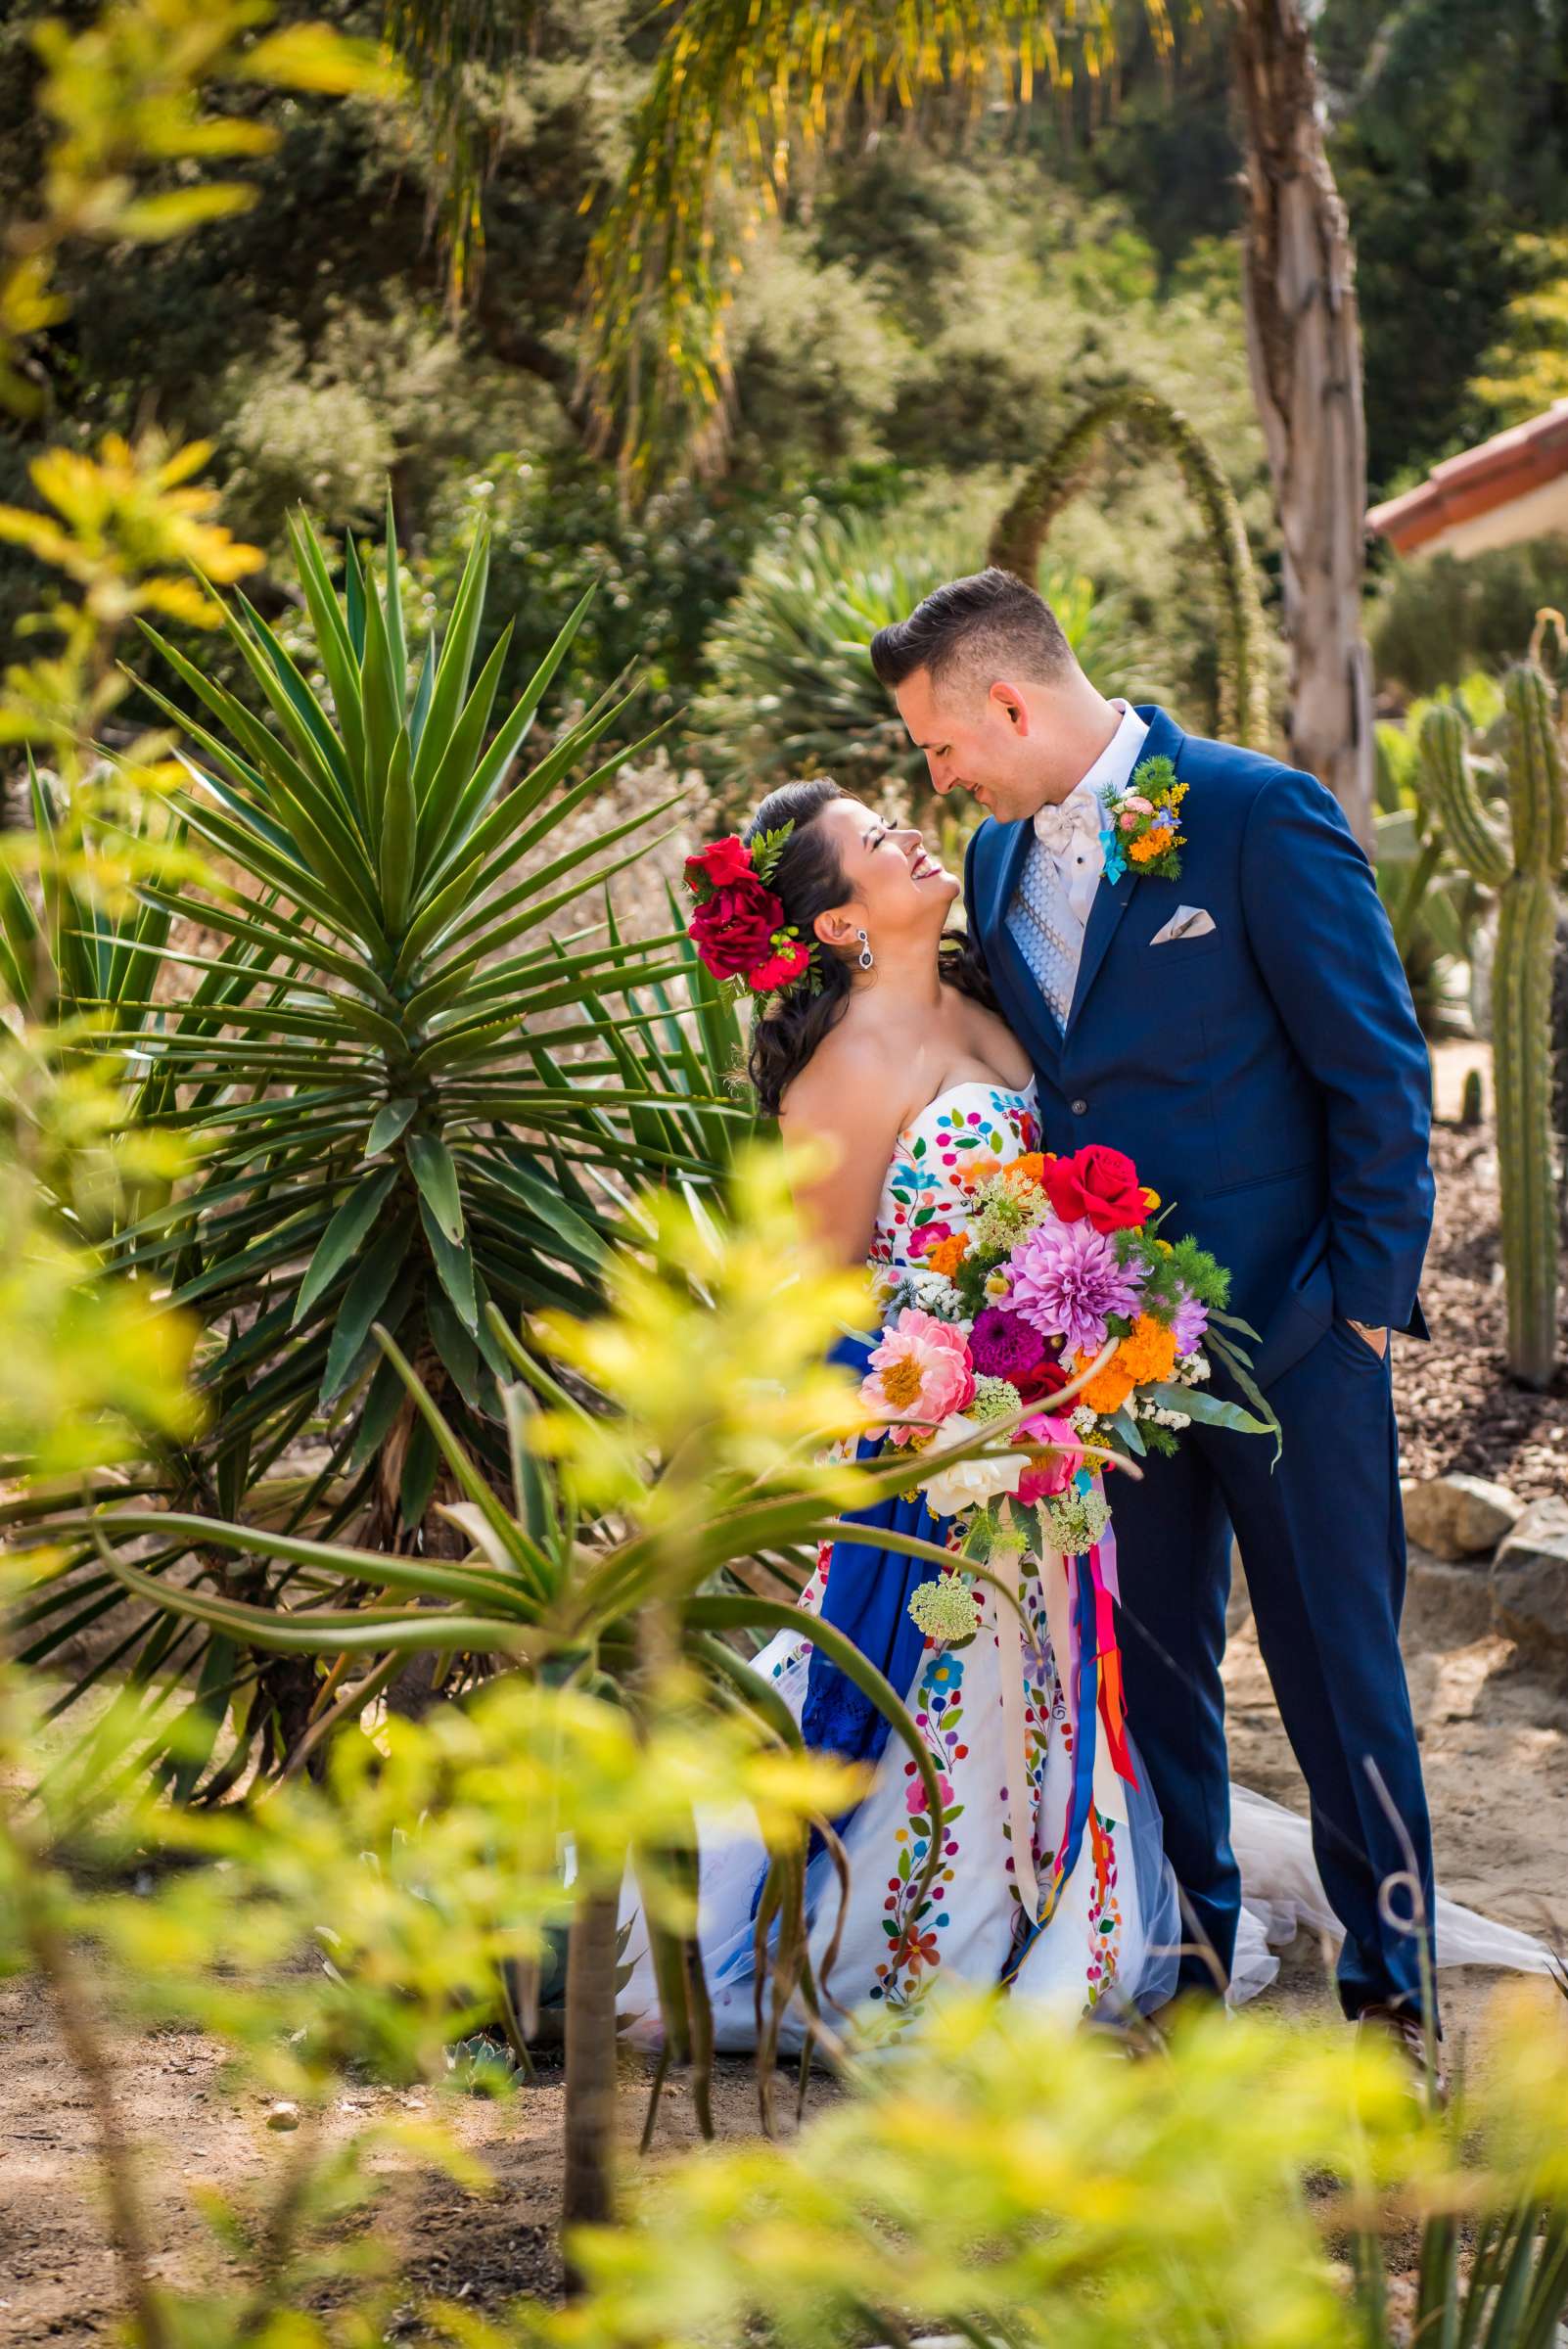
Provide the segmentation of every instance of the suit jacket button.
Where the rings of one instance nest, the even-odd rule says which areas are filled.
[[[1081,1116],[1087,1114],[1088,1105],[1085,1099],[1076,1098],[1071,1103],[1072,1115]]]

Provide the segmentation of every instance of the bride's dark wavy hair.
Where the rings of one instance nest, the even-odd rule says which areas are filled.
[[[776,1117],[785,1092],[847,1010],[853,986],[853,956],[835,954],[813,937],[817,916],[845,902],[850,891],[837,851],[818,818],[832,802],[852,796],[833,780],[820,778],[788,782],[769,794],[753,813],[743,836],[748,848],[761,835],[791,825],[792,831],[768,881],[782,904],[786,923],[813,947],[822,985],[814,994],[804,984],[760,1002],[754,1016],[747,1072],[762,1111]],[[993,1011],[997,1006],[981,958],[962,937],[943,938],[938,950],[943,982]]]

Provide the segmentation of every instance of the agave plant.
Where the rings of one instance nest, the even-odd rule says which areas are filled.
[[[564,727],[530,768],[519,755],[590,598],[584,596],[518,703],[493,722],[509,631],[474,676],[485,591],[486,540],[477,537],[443,627],[410,660],[391,520],[381,575],[349,544],[340,590],[309,522],[293,524],[293,546],[319,674],[312,676],[243,595],[223,615],[264,716],[148,627],[144,632],[188,699],[144,687],[188,747],[169,813],[210,859],[206,883],[180,892],[145,882],[136,921],[94,943],[73,989],[100,1016],[96,1048],[131,1059],[134,1121],[184,1139],[197,1168],[173,1197],[117,1231],[113,1261],[160,1286],[205,1328],[198,1377],[208,1435],[159,1464],[169,1504],[235,1515],[247,1501],[268,1523],[330,1535],[357,1517],[370,1546],[442,1537],[428,1513],[440,1472],[438,1446],[371,1334],[379,1320],[421,1369],[476,1457],[503,1474],[499,1354],[485,1315],[493,1301],[513,1322],[546,1306],[578,1313],[590,1304],[631,1169],[703,1184],[726,1162],[737,1104],[714,1085],[700,1050],[671,1044],[672,995],[693,968],[683,935],[630,943],[616,933],[606,887],[645,847],[679,791],[580,845],[562,845],[561,828],[644,743],[623,743],[628,696],[607,700]],[[78,1547],[27,1604],[23,1654],[36,1662],[117,1601],[119,1589]],[[142,1623],[109,1664],[139,1646],[165,1672],[196,1667],[217,1724],[243,1651]],[[302,1733],[273,1672],[253,1716],[272,1759]],[[274,1584],[253,1560],[231,1587],[269,1603]],[[303,1438],[317,1446],[306,1474],[281,1474]],[[150,1569],[161,1574],[185,1549],[172,1539]],[[645,1036],[623,1042],[616,1023],[641,1020]],[[588,756],[612,731],[623,744],[593,763]],[[630,984],[665,993],[627,1002]]]

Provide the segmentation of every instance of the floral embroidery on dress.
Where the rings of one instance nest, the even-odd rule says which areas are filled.
[[[929,1231],[945,1208],[968,1209],[960,1175],[979,1157],[1010,1158],[1038,1149],[1041,1128],[1027,1093],[976,1084],[953,1088],[956,1096],[984,1095],[982,1107],[959,1106],[953,1095],[929,1123],[925,1112],[897,1137],[894,1157],[882,1197],[868,1260],[877,1265],[904,1265],[922,1252],[910,1243],[922,1235],[946,1236]]]
[[[929,1642],[916,1697],[915,1720],[937,1768],[946,1833],[940,1866],[923,1894],[918,1886],[928,1855],[932,1823],[923,1782],[912,1758],[904,1763],[908,1821],[896,1832],[898,1857],[884,1905],[884,1931],[889,1945],[885,1961],[877,1965],[870,1998],[906,2017],[929,1992],[941,1956],[939,1935],[950,1920],[945,1902],[960,1844],[952,1829],[963,1815],[963,1804],[953,1802],[953,1784],[946,1771],[966,1758],[968,1749],[961,1736],[963,1658]]]

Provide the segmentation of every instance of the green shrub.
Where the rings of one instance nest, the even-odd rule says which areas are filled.
[[[758,541],[776,525],[780,491],[726,483],[678,482],[653,495],[636,515],[624,511],[613,471],[576,455],[529,453],[498,457],[483,476],[464,479],[433,530],[429,567],[439,601],[448,597],[477,526],[489,528],[495,612],[518,616],[502,682],[502,691],[521,686],[550,646],[591,578],[600,589],[562,668],[566,689],[588,701],[611,680],[634,668],[644,682],[638,710],[663,714],[686,701],[702,680],[708,633],[741,585]],[[887,469],[860,467],[822,491],[805,490],[794,504],[809,516],[886,497]]]
[[[1462,561],[1446,552],[1397,565],[1376,593],[1369,619],[1369,633],[1378,679],[1413,695],[1429,695],[1460,682],[1476,668],[1499,667],[1516,658],[1521,644],[1529,640],[1538,609],[1545,605],[1568,607],[1568,538],[1550,534],[1510,547],[1488,550]]]

